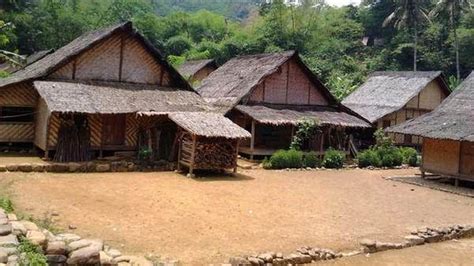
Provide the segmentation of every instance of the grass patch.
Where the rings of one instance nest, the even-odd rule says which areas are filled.
[[[14,211],[14,209],[12,201],[8,198],[4,197],[0,197],[0,208],[4,209],[6,211],[4,212],[10,213]]]
[[[19,263],[21,266],[25,265],[44,266],[48,266],[46,257],[42,252],[42,251],[41,247],[32,243],[25,237],[20,237],[20,243],[18,247],[19,252],[23,254],[24,254],[24,256],[20,256],[19,259]]]

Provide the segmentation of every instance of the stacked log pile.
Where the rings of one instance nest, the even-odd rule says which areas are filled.
[[[90,132],[87,122],[86,116],[63,115],[61,125],[59,129],[57,146],[55,155],[53,160],[57,162],[81,162],[89,160]]]
[[[196,147],[193,147],[193,141],[191,135],[185,134],[181,141],[181,161],[190,165],[193,161],[193,167],[196,169],[228,169],[236,167],[237,145],[237,140],[233,141],[225,140],[218,138],[197,138],[195,143]]]

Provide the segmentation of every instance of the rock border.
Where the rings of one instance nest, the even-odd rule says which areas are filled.
[[[432,227],[424,227],[412,231],[409,235],[405,236],[404,241],[400,243],[381,242],[376,240],[364,239],[360,241],[360,249],[345,253],[333,251],[329,249],[309,247],[309,246],[298,248],[296,252],[285,256],[282,253],[268,252],[247,256],[247,255],[230,258],[228,263],[223,265],[237,266],[246,265],[274,265],[281,266],[307,264],[323,260],[330,260],[344,257],[348,257],[365,253],[373,253],[396,249],[401,249],[431,243],[439,242],[468,237],[474,237],[474,225],[452,225],[454,226],[440,227],[436,228]]]
[[[47,229],[43,229],[33,222],[25,220],[18,220],[16,215],[12,213],[7,213],[0,207],[0,265],[14,266],[19,265],[20,258],[24,258],[25,254],[23,254],[17,249],[20,245],[21,238],[25,238],[33,244],[38,246],[46,257],[48,265],[105,265],[110,266],[114,265],[127,266],[135,265],[148,266],[152,266],[156,264],[177,265],[179,261],[162,261],[154,263],[145,257],[124,255],[118,250],[104,244],[104,241],[99,239],[84,239],[77,235],[72,233],[66,233],[54,234]]]
[[[76,163],[78,162],[60,163],[53,162],[37,163],[26,163],[16,164],[0,165],[0,172],[21,172],[28,173],[33,172],[40,173],[44,172],[59,173],[88,173],[97,172],[101,173],[108,172],[135,172],[158,171],[171,171],[175,169],[175,163],[164,162],[153,165],[143,166],[131,161],[113,161],[111,162],[93,161],[85,162]]]

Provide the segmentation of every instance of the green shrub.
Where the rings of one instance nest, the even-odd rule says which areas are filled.
[[[272,167],[270,160],[268,157],[265,157],[263,161],[262,160],[262,165],[264,169],[271,169]]]
[[[320,167],[321,162],[320,161],[317,154],[314,152],[307,152],[303,154],[303,166],[313,168]]]
[[[5,211],[5,212],[9,213],[14,211],[13,205],[10,199],[6,198],[0,198],[0,208],[4,209]]]
[[[378,154],[381,159],[382,165],[384,167],[391,167],[400,166],[403,162],[403,158],[402,154],[398,148],[394,147],[390,147],[386,148],[380,148],[376,150]]]
[[[293,150],[279,150],[273,154],[270,158],[270,164],[273,169],[298,168],[301,168],[303,165],[303,154],[301,151]]]
[[[330,148],[325,153],[322,165],[327,168],[342,168],[345,160],[345,155],[343,152]]]
[[[27,238],[21,236],[20,240],[20,244],[18,247],[19,252],[25,254],[25,256],[20,256],[19,264],[22,265],[48,266],[46,257],[42,254],[42,250],[41,247],[34,244],[30,242]]]
[[[412,166],[417,166],[418,164],[418,155],[416,150],[412,148],[406,147],[404,148],[400,148],[403,158],[403,163]]]
[[[370,149],[359,153],[357,157],[358,159],[358,166],[361,167],[361,168],[370,166],[379,167],[382,165],[382,162],[378,154],[375,150]]]

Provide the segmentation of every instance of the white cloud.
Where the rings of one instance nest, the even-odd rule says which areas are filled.
[[[341,6],[352,4],[356,5],[360,4],[361,0],[326,0],[326,3],[330,5]]]

